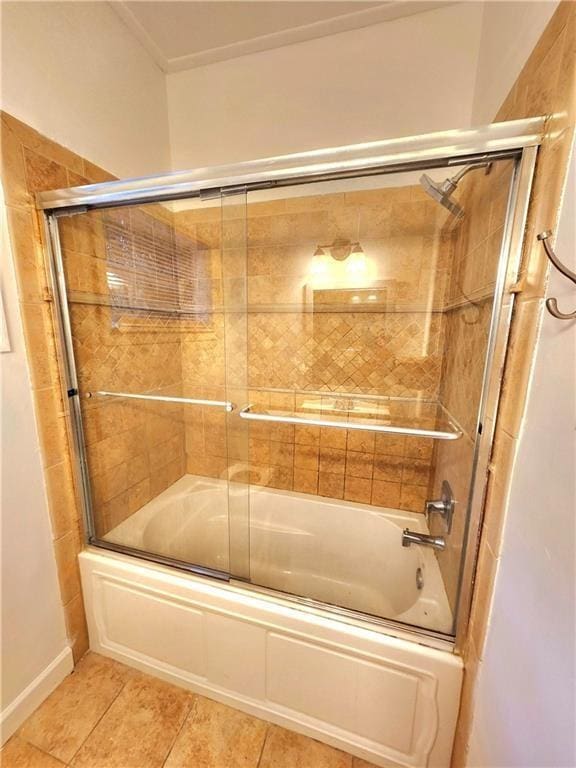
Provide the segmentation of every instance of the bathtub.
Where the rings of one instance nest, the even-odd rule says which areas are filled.
[[[228,485],[225,481],[186,475],[103,537],[107,541],[144,550],[221,571],[229,571],[229,527],[235,515],[246,519],[249,505],[250,580],[253,584],[372,615],[449,633],[452,627],[452,615],[435,555],[431,550],[415,546],[407,548],[401,546],[401,532],[406,527],[422,533],[427,532],[424,515],[390,509],[377,509],[368,505],[255,486]]]
[[[252,586],[206,578],[92,547],[79,554],[91,649],[260,717],[308,735],[380,765],[449,767],[463,667],[447,642],[431,637],[413,637],[407,630],[366,620],[351,611],[450,632],[452,618],[434,553],[421,547],[401,547],[401,531],[406,526],[425,533],[426,525],[422,515],[253,486],[250,491],[250,576]],[[228,526],[246,521],[246,487],[230,485],[230,505],[226,482],[186,475],[107,534],[108,542],[143,549],[225,572],[229,565]],[[310,599],[305,603],[294,601],[293,595]]]

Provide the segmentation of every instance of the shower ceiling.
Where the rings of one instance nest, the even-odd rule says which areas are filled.
[[[325,1],[282,2],[262,0],[227,2],[177,2],[153,0],[149,2],[110,2],[111,7],[117,12],[165,72],[175,72],[248,54],[375,24],[453,4],[446,0],[390,0],[386,2],[337,2]]]

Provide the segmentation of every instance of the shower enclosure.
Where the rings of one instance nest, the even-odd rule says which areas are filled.
[[[150,179],[110,183],[40,194],[40,206],[45,209],[73,436],[88,539],[91,545],[234,583],[255,594],[274,594],[305,610],[327,611],[343,620],[373,622],[451,640],[465,624],[504,354],[523,229],[541,121],[536,119],[475,130],[374,143]]]

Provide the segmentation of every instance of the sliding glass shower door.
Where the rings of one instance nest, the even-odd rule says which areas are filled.
[[[70,399],[76,418],[76,440],[91,543],[287,595],[293,599],[449,634],[454,630],[471,493],[480,436],[483,392],[493,330],[506,274],[508,214],[518,160],[510,157],[449,169],[459,180],[448,206],[431,193],[449,171],[443,167],[430,170],[433,180],[410,170],[247,188],[233,187],[146,205],[124,204],[56,217],[56,249],[64,337],[69,340]],[[449,505],[451,518],[434,513]]]

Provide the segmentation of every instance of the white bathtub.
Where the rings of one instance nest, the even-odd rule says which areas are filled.
[[[186,475],[106,535],[106,540],[223,571],[229,570],[229,520],[235,516],[247,521],[249,512],[250,580],[254,584],[380,617],[416,625],[446,633],[451,632],[452,616],[434,552],[421,547],[401,547],[401,532],[406,527],[419,532],[427,532],[423,515],[298,493],[251,486],[248,498],[245,486],[230,486],[230,505],[226,481]],[[417,587],[417,570],[424,586]]]
[[[408,632],[338,615],[318,607],[297,605],[276,593],[202,577],[92,547],[79,555],[91,646],[94,650],[265,719],[306,734],[380,765],[449,768],[463,667],[447,643],[421,636],[415,640]],[[410,623],[451,621],[433,552],[416,547],[401,548],[400,533],[405,524],[424,531],[422,516],[267,489],[253,489],[251,496],[251,579],[258,584]],[[218,481],[186,476],[111,532],[106,538],[225,570],[227,566],[228,515],[223,513],[226,487]],[[416,587],[416,568],[423,568],[424,588]],[[237,503],[231,502],[231,516],[238,513]]]

